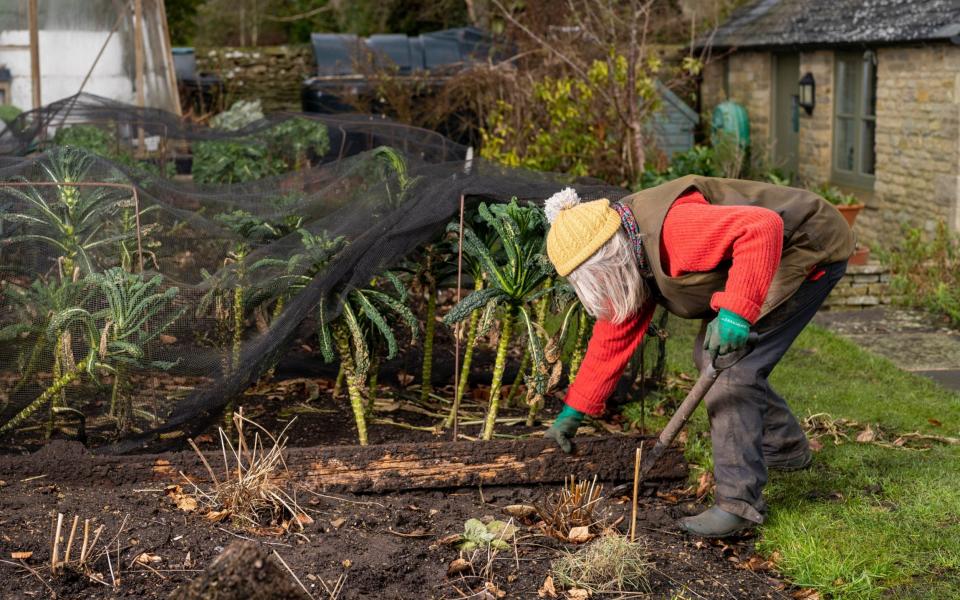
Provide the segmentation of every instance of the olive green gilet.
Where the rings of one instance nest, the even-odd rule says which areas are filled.
[[[699,191],[710,204],[758,206],[772,210],[781,216],[784,226],[783,248],[780,263],[761,309],[762,317],[788,299],[799,287],[815,266],[847,260],[854,251],[855,241],[852,231],[838,210],[815,193],[805,190],[752,181],[717,178],[690,175],[625,197],[621,202],[632,210],[643,238],[643,244],[652,278],[659,296],[657,301],[672,313],[684,318],[703,318],[711,315],[710,300],[713,294],[725,288],[730,263],[709,272],[697,272],[671,277],[664,272],[660,258],[660,242],[663,223],[668,211],[678,197],[693,189]]]

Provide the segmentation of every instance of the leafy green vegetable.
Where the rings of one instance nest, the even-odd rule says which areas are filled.
[[[510,523],[496,520],[486,524],[474,517],[466,521],[464,525],[464,531],[457,545],[458,549],[465,551],[482,550],[505,550],[509,549],[517,528]]]

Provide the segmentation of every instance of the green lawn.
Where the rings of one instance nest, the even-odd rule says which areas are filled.
[[[760,530],[758,550],[767,555],[780,553],[779,569],[795,584],[820,589],[829,598],[960,598],[960,446],[937,445],[926,451],[887,448],[849,441],[836,445],[826,437],[811,469],[800,473],[772,473],[766,492],[771,514]],[[915,431],[960,438],[960,394],[952,393],[926,379],[900,371],[890,363],[821,328],[810,326],[801,336],[770,378],[800,418],[819,412],[880,426],[886,432],[906,433]],[[695,373],[690,354],[694,327],[674,318],[670,326],[669,359],[671,372]],[[701,407],[691,425],[691,459],[706,462],[710,452],[704,452],[705,412]]]

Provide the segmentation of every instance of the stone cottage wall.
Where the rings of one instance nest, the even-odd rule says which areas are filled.
[[[801,77],[808,72],[813,75],[815,83],[815,106],[812,115],[807,115],[805,110],[800,109],[800,124],[798,138],[798,185],[815,186],[830,180],[832,154],[833,108],[834,86],[833,82],[834,64],[832,51],[801,52],[799,70]]]
[[[770,135],[771,103],[771,54],[764,52],[737,52],[709,63],[705,66],[701,83],[701,105],[704,111],[705,123],[709,123],[715,106],[728,99],[725,88],[729,89],[729,99],[738,102],[746,108],[750,124],[751,143],[766,148]],[[725,73],[730,80],[724,85]]]
[[[246,48],[242,47],[198,48],[196,52],[198,70],[219,75],[224,83],[229,100],[244,99],[248,100],[261,99],[265,111],[291,110],[301,111],[300,91],[303,80],[314,72],[315,67],[312,49],[308,44],[283,46]]]
[[[713,60],[705,65],[702,75],[700,87],[701,100],[701,104],[704,114],[702,115],[703,123],[709,124],[712,116],[713,109],[720,103],[726,100],[725,82],[724,81],[728,59],[725,57]]]
[[[759,143],[766,144],[770,137],[771,101],[771,54],[764,52],[741,52],[729,56],[729,78],[728,87],[731,99],[741,104],[746,108],[750,122],[751,143],[755,146]]]
[[[960,230],[958,179],[960,173],[960,48],[948,43],[922,47],[892,47],[878,49],[877,134],[876,138],[877,170],[873,195],[858,227],[876,236],[879,241],[899,236],[901,224],[906,222],[932,230],[939,219],[945,220],[956,230]]]

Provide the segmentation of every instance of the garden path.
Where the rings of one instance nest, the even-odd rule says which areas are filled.
[[[960,331],[949,328],[927,313],[885,306],[856,310],[821,311],[814,321],[867,349],[890,360],[901,369],[933,379],[948,389],[960,390]]]

